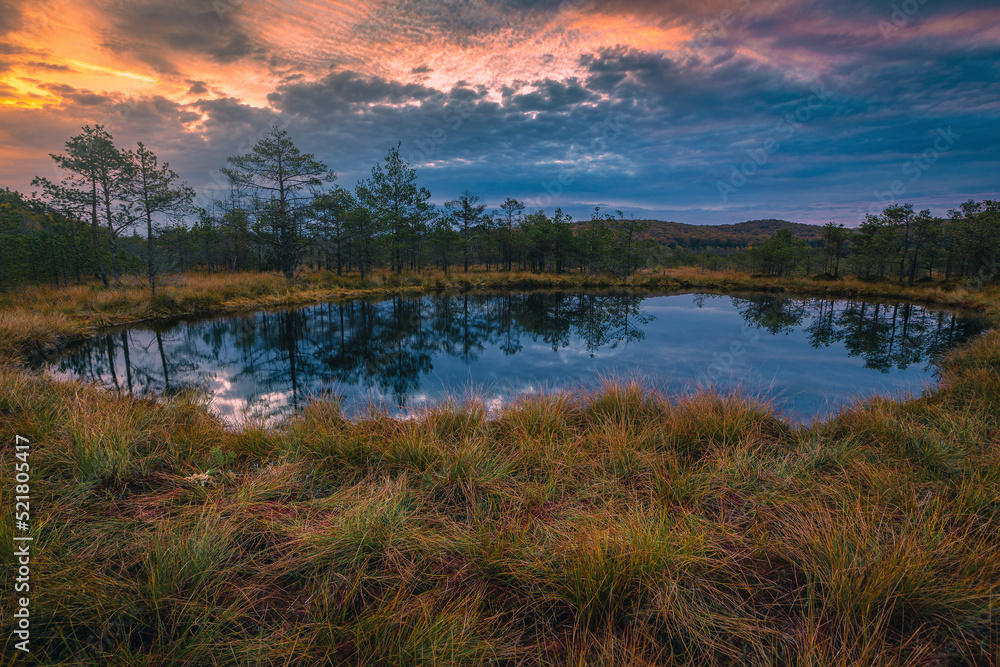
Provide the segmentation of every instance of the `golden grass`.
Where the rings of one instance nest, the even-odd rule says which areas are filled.
[[[344,420],[336,403],[314,403],[282,425],[227,428],[190,396],[148,401],[30,373],[9,360],[0,364],[0,429],[9,444],[15,432],[32,440],[32,653],[41,664],[676,665],[825,665],[998,664],[1000,646],[1000,332],[992,332],[950,355],[940,388],[912,401],[872,400],[812,427],[788,427],[764,403],[707,394],[678,398],[623,381],[580,392],[527,398],[491,418],[476,400],[437,406],[415,420],[398,421],[376,413],[358,421]],[[49,308],[25,326],[7,318],[5,350],[22,350],[48,338],[44,317],[62,317],[60,334],[85,331],[101,318],[146,314],[138,293],[117,302],[111,294],[84,289],[5,296],[4,308],[46,301]],[[221,276],[172,286],[164,293],[187,308],[215,289],[220,309],[252,300],[314,298],[330,277],[309,277],[299,292],[270,277]],[[996,314],[996,293],[939,292],[921,298],[968,301]],[[749,287],[756,279],[720,273],[701,285]],[[0,616],[6,656],[11,654],[12,617]],[[0,540],[10,545],[13,529],[9,511],[0,523]],[[669,281],[700,280],[701,273],[672,272]],[[12,486],[3,483],[0,504],[12,508]],[[10,549],[4,549],[0,566],[14,566]],[[799,289],[792,280],[767,288]]]

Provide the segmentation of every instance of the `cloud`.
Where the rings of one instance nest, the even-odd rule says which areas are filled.
[[[242,29],[236,15],[240,10],[221,15],[213,7],[213,3],[202,0],[115,0],[106,5],[103,13],[108,21],[103,38],[103,46],[119,53],[128,53],[151,65],[167,71],[173,71],[172,56],[176,54],[193,54],[206,56],[216,63],[226,64],[251,56],[261,57],[266,54],[252,36]]]
[[[19,6],[21,3],[16,0],[0,0],[0,36],[14,31],[20,27],[23,19],[23,15]],[[3,49],[0,49],[1,54]]]
[[[71,72],[75,70],[71,67],[64,64],[42,62],[38,61],[29,61],[24,64],[30,68],[36,68],[64,72]]]
[[[291,0],[232,1],[223,16],[202,0],[125,0],[94,5],[97,40],[111,60],[93,62],[108,72],[74,67],[61,53],[27,54],[9,46],[0,66],[0,98],[28,100],[39,109],[0,109],[0,137],[28,157],[0,166],[3,183],[22,184],[24,168],[49,168],[45,156],[86,122],[106,121],[124,146],[141,139],[167,159],[194,185],[209,184],[227,155],[246,152],[274,124],[288,128],[298,145],[330,164],[349,187],[397,142],[440,202],[470,187],[494,205],[511,195],[550,209],[559,204],[582,216],[595,205],[703,222],[732,222],[745,217],[789,217],[816,221],[854,215],[879,187],[900,177],[903,164],[924,150],[939,127],[952,127],[962,138],[917,181],[908,184],[907,197],[935,202],[994,191],[1000,108],[1000,14],[991,2],[925,3],[887,40],[878,21],[891,20],[892,6],[873,1],[695,0],[390,0],[322,5]],[[721,201],[717,188],[770,138],[780,145],[728,201]],[[136,59],[160,68],[154,83],[133,84],[127,65]],[[807,120],[788,124],[818,90],[824,91],[824,103],[808,109]]]
[[[384,105],[393,106],[424,102],[441,95],[437,90],[418,84],[408,84],[387,80],[380,77],[366,77],[351,71],[339,71],[327,75],[318,81],[303,83],[292,83],[281,86],[276,92],[268,96],[269,101],[278,109],[287,113],[319,117],[338,114],[345,109],[354,109],[360,106]]]
[[[85,107],[91,107],[105,104],[115,101],[113,97],[85,89],[78,89],[65,84],[45,83],[39,83],[38,88],[52,93],[58,96],[61,100],[63,105],[69,105],[73,104]]]

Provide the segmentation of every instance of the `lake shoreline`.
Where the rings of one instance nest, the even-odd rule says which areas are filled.
[[[109,329],[43,362],[47,373],[57,378],[93,381],[108,389],[155,397],[185,389],[211,396],[210,411],[235,427],[251,414],[276,425],[313,400],[337,400],[350,420],[378,409],[394,418],[409,418],[439,402],[472,395],[495,410],[525,394],[554,393],[599,385],[607,378],[628,378],[670,395],[685,396],[700,391],[757,396],[773,404],[783,419],[800,424],[825,419],[859,398],[876,395],[897,398],[917,394],[935,383],[937,358],[982,333],[988,320],[968,311],[935,308],[907,301],[794,296],[770,293],[630,289],[435,292],[338,300],[311,305],[189,317]],[[820,381],[802,373],[807,367]]]
[[[32,652],[47,665],[93,662],[261,664],[374,663],[397,656],[403,662],[528,665],[569,664],[572,656],[626,654],[656,663],[680,652],[703,664],[904,664],[951,659],[984,664],[1000,650],[1000,504],[1000,331],[994,328],[948,355],[940,385],[909,401],[873,398],[823,423],[795,428],[778,419],[767,404],[706,394],[674,399],[626,382],[568,396],[535,396],[488,420],[477,406],[442,405],[416,420],[345,420],[333,403],[318,402],[274,428],[252,422],[230,431],[188,395],[148,400],[26,371],[12,356],[0,365],[0,424],[31,442],[32,556],[43,566],[32,570]],[[977,305],[996,322],[997,290],[929,293],[925,297]],[[113,321],[114,307],[60,323],[70,333],[84,321]],[[0,631],[11,637],[10,616],[0,619]],[[768,283],[792,292],[798,281]],[[13,527],[0,524],[9,542]]]
[[[341,278],[328,272],[313,273],[292,284],[272,274],[237,274],[195,275],[180,277],[181,284],[165,285],[154,299],[143,286],[104,288],[96,284],[66,288],[32,288],[0,295],[0,360],[50,355],[73,343],[114,328],[193,317],[207,317],[251,311],[300,307],[349,299],[494,291],[581,290],[599,289],[680,292],[699,290],[722,294],[741,292],[836,298],[901,299],[915,303],[984,312],[994,321],[1000,321],[995,299],[990,299],[987,292],[972,292],[956,285],[904,286],[891,282],[872,283],[850,278],[834,281],[799,278],[787,279],[719,271],[700,272],[695,269],[676,269],[657,272],[642,272],[626,280],[604,276],[485,272],[445,275],[430,270],[421,276],[384,274],[375,279]]]

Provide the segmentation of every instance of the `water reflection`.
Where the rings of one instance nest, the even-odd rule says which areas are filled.
[[[135,328],[107,334],[70,349],[55,362],[56,373],[96,380],[113,389],[142,393],[168,393],[192,388],[212,393],[214,411],[229,418],[249,411],[269,418],[289,412],[321,392],[341,394],[349,411],[371,402],[405,407],[419,405],[472,386],[498,401],[519,393],[594,381],[601,373],[638,373],[668,390],[685,391],[698,384],[765,389],[783,398],[785,410],[807,418],[870,391],[897,393],[927,382],[930,359],[985,329],[982,320],[907,304],[791,299],[771,296],[721,297],[686,295],[652,297],[633,294],[528,293],[524,294],[466,295],[330,303],[303,309],[188,322],[161,328]]]
[[[956,345],[983,332],[988,325],[983,318],[972,316],[959,317],[955,312],[932,310],[909,303],[888,303],[857,301],[815,300],[804,301],[771,296],[756,296],[747,298],[732,298],[732,302],[746,322],[773,335],[792,332],[809,320],[804,329],[810,343],[815,349],[842,343],[850,356],[864,358],[866,368],[887,372],[893,368],[901,370],[939,356]]]

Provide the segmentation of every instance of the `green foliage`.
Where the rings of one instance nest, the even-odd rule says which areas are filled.
[[[823,227],[760,219],[734,225],[695,225],[634,219],[620,211],[605,214],[597,207],[588,221],[576,223],[564,212],[527,211],[523,203],[509,196],[492,212],[468,189],[438,211],[430,202],[431,192],[418,185],[416,169],[401,158],[398,144],[352,190],[323,186],[336,180],[325,164],[296,147],[286,131],[275,127],[245,155],[229,157],[222,172],[230,191],[204,207],[191,211],[192,191],[140,141],[136,151],[120,151],[103,126],[87,127],[67,141],[65,153],[52,156],[65,176],[59,183],[36,177],[44,204],[7,190],[0,200],[0,290],[35,281],[66,285],[98,276],[108,285],[107,265],[115,275],[143,272],[154,291],[161,273],[191,271],[279,271],[288,279],[299,277],[306,267],[344,274],[359,271],[363,280],[385,266],[397,276],[435,266],[448,275],[451,268],[564,273],[570,270],[625,282],[644,267],[676,268],[693,265],[704,271],[734,269],[775,277],[811,275],[821,262],[820,280],[838,281],[848,270],[865,281],[895,280],[901,284],[958,279],[978,289],[1000,275],[1000,201],[964,202],[944,220],[906,204],[891,204],[853,230],[831,222]],[[145,238],[126,235],[140,224]]]
[[[136,151],[127,153],[127,157],[130,162],[130,180],[128,184],[129,196],[135,206],[138,217],[144,219],[146,235],[146,272],[151,291],[155,294],[157,273],[159,268],[155,253],[155,224],[159,223],[160,215],[175,220],[188,211],[194,198],[194,191],[186,185],[177,187],[178,174],[169,168],[167,163],[160,165],[157,156],[140,141]]]
[[[399,276],[405,266],[419,269],[421,265],[421,244],[427,232],[427,223],[433,218],[433,208],[428,202],[431,196],[428,189],[416,185],[416,171],[399,155],[399,145],[391,148],[383,161],[374,165],[369,178],[357,184],[356,193],[359,203],[367,209],[372,225],[370,234],[376,238],[383,237],[390,266]]]
[[[95,256],[88,241],[90,234],[87,224],[47,208],[38,201],[27,200],[18,192],[6,189],[0,191],[0,289],[7,289],[29,282],[45,282],[55,285],[78,284],[95,271]],[[104,239],[102,231],[99,236]]]
[[[779,277],[792,274],[803,261],[809,252],[808,246],[800,239],[795,239],[790,230],[783,229],[764,242],[751,248],[749,254],[752,272]]]
[[[102,261],[105,256],[100,249],[100,227],[104,228],[108,242],[107,250],[116,280],[121,277],[121,269],[117,238],[135,224],[139,215],[136,205],[134,184],[136,173],[130,154],[116,147],[112,136],[101,125],[93,126],[84,126],[81,134],[70,138],[66,143],[66,151],[62,154],[53,154],[52,158],[65,175],[59,183],[54,183],[45,178],[37,177],[32,180],[32,186],[41,186],[44,199],[52,210],[77,219],[90,217],[92,249],[102,281],[108,286],[108,277]]]
[[[293,278],[298,271],[303,251],[311,243],[306,233],[306,223],[312,211],[311,190],[336,179],[334,173],[313,155],[301,152],[294,144],[285,130],[274,127],[266,136],[256,143],[249,154],[226,158],[230,166],[221,170],[233,187],[247,194],[250,198],[249,214],[250,218],[249,231],[256,242],[270,250],[276,263],[286,278]]]
[[[825,268],[825,273],[830,274],[832,269],[833,278],[839,277],[840,261],[844,256],[847,245],[851,238],[851,232],[843,226],[830,221],[823,228],[823,237]]]
[[[487,240],[490,224],[490,217],[484,214],[486,208],[485,204],[480,204],[480,197],[467,190],[457,199],[446,203],[446,208],[449,212],[450,221],[458,227],[460,236],[459,247],[462,257],[463,271],[468,272],[470,265],[477,255],[484,255],[483,251],[488,247]]]

